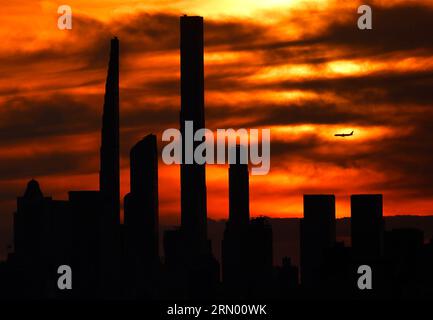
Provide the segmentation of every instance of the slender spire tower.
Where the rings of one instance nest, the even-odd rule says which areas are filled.
[[[119,210],[120,212],[120,188],[119,165],[119,41],[116,37],[111,40],[110,58],[106,83],[103,112],[102,133],[100,155],[100,189],[107,209],[112,218],[112,222],[116,224],[120,224]]]

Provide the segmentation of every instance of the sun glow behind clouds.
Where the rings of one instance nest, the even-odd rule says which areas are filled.
[[[239,16],[257,17],[258,11],[265,10],[270,10],[278,8],[280,10],[288,10],[299,5],[299,3],[307,1],[291,0],[269,0],[265,1],[259,0],[219,0],[197,1],[192,0],[188,1],[182,1],[173,7],[179,10],[185,10],[185,8],[190,8],[196,13],[201,15],[224,16],[232,16],[241,17]],[[320,0],[315,2],[321,2]]]
[[[93,14],[98,15],[99,20],[106,21],[120,15],[129,14],[133,14],[139,11],[155,12],[156,11],[175,12],[178,14],[199,15],[216,17],[221,16],[252,17],[257,15],[258,11],[278,9],[283,10],[297,7],[301,5],[310,4],[319,5],[327,2],[324,0],[269,0],[265,1],[257,0],[208,0],[204,1],[194,0],[150,0],[146,1],[128,0],[112,0],[96,1],[76,0],[71,5],[75,10],[75,12],[86,15]],[[53,1],[39,1],[45,7],[50,7],[58,4]]]

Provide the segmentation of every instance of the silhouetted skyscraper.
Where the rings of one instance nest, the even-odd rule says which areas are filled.
[[[351,228],[352,246],[355,256],[359,258],[376,258],[381,256],[383,252],[384,231],[383,212],[383,199],[382,195],[351,195]]]
[[[57,226],[53,224],[55,222],[53,213],[52,200],[50,197],[44,197],[37,181],[32,179],[28,184],[23,196],[17,198],[17,210],[14,215],[14,242],[15,252],[11,260],[18,273],[11,275],[14,282],[14,292],[20,294],[24,297],[35,298],[44,296],[51,284],[48,280],[49,270],[50,264],[53,260],[53,251],[52,240],[58,240],[51,237]]]
[[[43,249],[47,244],[45,238],[48,221],[48,204],[51,199],[44,197],[37,181],[32,179],[28,184],[23,196],[17,198],[17,210],[14,216],[14,236],[15,254],[17,259],[26,264],[34,262],[43,258]]]
[[[229,169],[229,222],[233,225],[248,225],[250,216],[249,209],[249,177],[248,164],[242,164],[240,160],[241,158],[241,154],[242,146],[238,145],[236,148],[236,158],[237,160],[235,164],[230,164]]]
[[[140,141],[131,149],[130,156],[130,193],[125,196],[124,210],[125,218],[126,246],[130,277],[130,287],[136,286],[138,291],[150,293],[151,285],[156,276],[156,271],[159,265],[158,228],[158,168],[157,143],[155,135],[149,135]]]
[[[236,146],[236,163],[229,166],[229,216],[224,233],[224,238],[222,242],[222,251],[223,281],[227,294],[233,297],[247,297],[249,275],[247,271],[249,267],[250,242],[248,236],[248,231],[250,215],[249,210],[249,177],[248,164],[242,164],[239,162],[241,146]]]
[[[136,254],[142,255],[147,263],[154,263],[159,260],[158,245],[158,168],[157,143],[155,135],[149,135],[140,141],[131,149],[130,156],[130,177],[131,191],[125,198],[125,223],[128,229],[127,231],[133,238],[134,243],[130,244],[137,249]]]
[[[107,297],[113,297],[119,292],[116,292],[119,285],[120,263],[120,251],[121,247],[120,238],[120,184],[119,161],[119,40],[115,37],[111,41],[109,64],[106,82],[103,112],[100,157],[100,190],[103,203],[103,215],[100,220],[99,230],[102,241],[100,248],[100,252],[102,285],[101,293]]]
[[[301,282],[303,287],[308,288],[317,287],[320,283],[320,279],[324,266],[326,252],[335,245],[336,237],[335,208],[335,195],[304,195],[304,217],[300,222],[301,270]]]
[[[181,16],[180,21],[181,81],[181,100],[180,123],[181,131],[183,139],[182,148],[183,163],[181,166],[181,228],[186,242],[185,249],[188,250],[188,254],[195,255],[206,252],[209,247],[207,240],[207,219],[206,196],[205,165],[194,164],[186,164],[185,157],[187,149],[184,143],[194,144],[194,147],[201,142],[186,141],[185,121],[193,121],[194,131],[205,127],[204,104],[204,62],[203,17],[197,17]]]
[[[100,189],[103,196],[108,215],[114,224],[119,224],[120,220],[120,187],[119,164],[119,41],[116,37],[111,40],[110,57],[108,71],[106,82],[104,102],[103,113],[100,158]]]

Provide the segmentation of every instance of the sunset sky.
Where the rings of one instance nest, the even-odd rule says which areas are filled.
[[[205,46],[206,124],[207,128],[271,128],[271,171],[268,176],[251,176],[251,214],[278,217],[302,217],[302,194],[307,193],[334,193],[337,198],[337,216],[349,216],[349,195],[356,193],[384,193],[385,214],[433,214],[433,1],[384,1],[242,0],[158,0],[142,1],[112,0],[98,1],[72,0],[60,3],[54,1],[14,0],[1,3],[0,21],[0,239],[10,238],[12,218],[17,196],[23,194],[28,179],[37,178],[45,195],[66,200],[68,190],[90,190],[98,188],[99,153],[101,116],[110,37],[118,35],[121,48],[121,182],[122,196],[129,191],[129,148],[142,137],[150,133],[160,134],[167,128],[178,128],[179,96],[179,16],[184,14],[205,16]],[[228,215],[228,179],[227,166],[207,166],[208,216],[217,220]],[[179,167],[161,164],[159,170],[160,212],[163,220],[174,222],[179,215]],[[57,28],[57,7],[62,4],[71,5],[73,12],[73,29],[62,31]],[[373,8],[373,31],[357,29],[358,6],[365,3]],[[352,131],[356,134],[350,138],[334,138],[334,133]]]

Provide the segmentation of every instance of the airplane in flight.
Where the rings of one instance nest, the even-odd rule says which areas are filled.
[[[339,134],[336,134],[333,136],[338,137],[342,137],[344,138],[349,136],[353,136],[354,132],[353,130],[350,134],[343,133]]]

